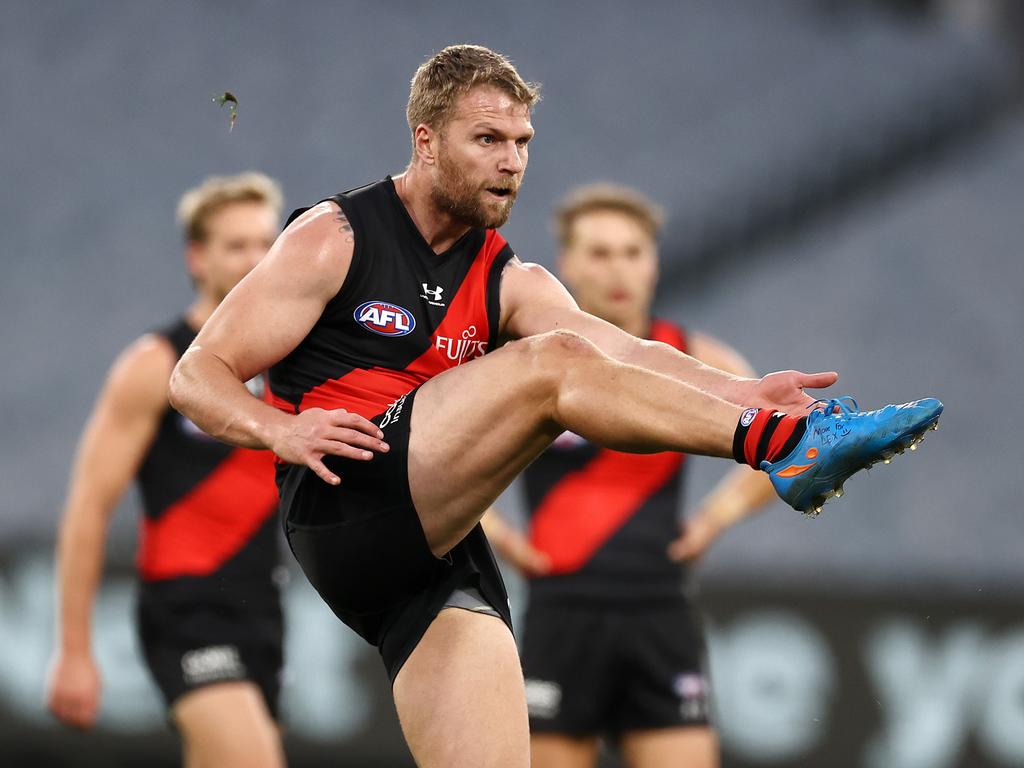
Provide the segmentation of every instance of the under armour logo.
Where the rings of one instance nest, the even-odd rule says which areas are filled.
[[[443,293],[443,287],[439,286],[430,289],[427,284],[423,282],[422,287],[424,294],[436,301],[440,301]]]
[[[430,287],[426,282],[421,284],[422,289],[421,298],[425,299],[430,303],[436,306],[444,306],[442,299],[444,288],[441,286]]]

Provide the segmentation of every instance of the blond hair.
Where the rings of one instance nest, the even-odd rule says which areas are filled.
[[[448,123],[457,98],[478,85],[489,85],[498,88],[515,100],[532,109],[540,99],[540,84],[524,81],[507,57],[482,46],[462,44],[446,47],[421,64],[412,79],[406,113],[410,130],[414,131],[419,124],[426,124],[439,131]]]
[[[185,192],[179,202],[177,209],[177,219],[187,242],[202,242],[207,236],[207,223],[214,214],[229,204],[249,202],[262,203],[272,208],[279,217],[283,203],[283,196],[279,185],[267,175],[257,172],[246,172],[232,176],[211,176],[202,181],[200,185]]]
[[[561,246],[566,247],[571,243],[575,221],[581,216],[591,212],[611,211],[623,214],[633,219],[648,233],[653,240],[657,240],[665,219],[664,210],[640,192],[627,186],[608,183],[597,183],[575,188],[557,205],[554,216],[555,233]]]

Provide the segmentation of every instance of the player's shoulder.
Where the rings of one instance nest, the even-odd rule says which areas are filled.
[[[168,382],[178,358],[178,354],[171,340],[159,332],[150,332],[136,339],[122,351],[112,365],[108,374],[106,388],[108,393],[119,403],[135,406],[149,406],[154,409],[166,407]]]
[[[171,371],[176,363],[178,355],[173,343],[167,334],[159,331],[154,331],[142,335],[129,344],[121,353],[115,363],[140,374],[154,374],[164,372],[169,376]]]
[[[347,272],[355,247],[355,234],[346,214],[336,201],[329,199],[315,204],[292,219],[276,242],[267,259],[269,265],[282,265],[294,274],[303,274],[312,280],[342,276]]]
[[[393,183],[389,177],[351,188],[306,207],[295,209],[289,217],[284,230],[300,227],[306,227],[338,218],[339,214],[346,217],[351,216],[353,208],[359,209],[389,207],[392,203],[395,195]]]
[[[505,278],[509,278],[529,284],[558,282],[554,275],[545,267],[539,263],[524,261],[517,256],[513,254],[508,259],[504,266]]]
[[[297,210],[290,219],[281,237],[296,241],[304,239],[318,238],[337,231],[339,216],[344,216],[344,212],[339,204],[334,198],[323,200],[309,207]]]

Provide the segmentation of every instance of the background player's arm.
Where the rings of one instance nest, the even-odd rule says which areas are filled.
[[[504,560],[528,577],[543,575],[550,571],[551,565],[547,555],[533,546],[525,535],[506,521],[495,507],[490,507],[484,514],[480,521],[486,535],[494,548]]]
[[[725,530],[753,514],[777,496],[767,475],[744,466],[731,470],[701,501],[694,512],[685,522],[681,535],[668,546],[669,557],[677,561],[699,558],[717,538]],[[756,373],[749,363],[735,350],[726,344],[705,334],[692,333],[689,340],[689,349],[694,357],[716,368],[744,377],[754,377]]]
[[[171,379],[170,394],[172,404],[210,435],[228,443],[251,448],[269,448],[286,462],[307,465],[326,481],[336,485],[340,481],[322,462],[323,455],[330,454],[365,460],[373,457],[367,449],[382,450],[381,432],[365,418],[340,410],[309,409],[298,415],[284,413],[250,394],[243,383],[284,358],[305,338],[344,281],[351,263],[354,245],[351,226],[336,204],[323,202],[301,216],[278,239],[266,257],[224,299],[175,368]]]
[[[48,692],[48,706],[57,717],[68,724],[83,727],[91,726],[97,717],[101,682],[91,649],[91,619],[94,600],[102,572],[106,533],[112,512],[131,481],[154,438],[167,404],[167,382],[175,361],[174,349],[163,339],[148,335],[129,347],[112,367],[79,442],[57,543],[58,635]]]
[[[835,373],[808,374],[795,371],[786,371],[770,374],[759,380],[736,376],[705,364],[663,343],[639,339],[612,324],[581,311],[564,286],[543,267],[514,260],[506,266],[502,277],[501,294],[501,332],[505,337],[522,338],[558,329],[572,330],[587,338],[613,359],[667,375],[706,393],[738,405],[774,408],[803,415],[805,409],[815,401],[803,392],[804,387],[828,387],[839,378]]]

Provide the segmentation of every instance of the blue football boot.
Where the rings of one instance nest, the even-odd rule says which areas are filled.
[[[876,411],[860,412],[854,398],[843,397],[826,401],[809,414],[805,433],[796,447],[784,458],[772,463],[763,460],[760,468],[767,472],[779,496],[794,508],[811,515],[817,515],[826,501],[843,495],[843,484],[850,476],[879,462],[889,463],[893,455],[903,453],[906,448],[914,451],[928,429],[936,429],[944,406],[938,399],[928,398],[899,405],[888,405]]]

